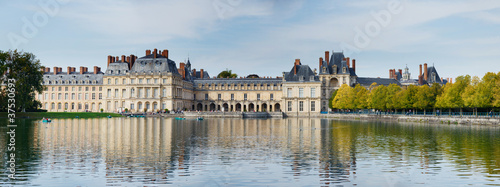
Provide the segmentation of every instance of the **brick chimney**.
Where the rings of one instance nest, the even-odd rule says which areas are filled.
[[[45,68],[45,72],[50,73],[50,69],[51,68],[47,67]]]
[[[422,64],[420,64],[420,71],[419,76],[422,75]]]
[[[196,69],[193,69],[192,72],[192,77],[195,77],[196,79]]]
[[[157,49],[155,48],[153,52],[153,53],[154,56],[152,57],[157,58]]]
[[[167,49],[164,49],[162,52],[162,56],[166,57],[167,58],[168,58],[169,52]]]
[[[179,71],[179,72],[183,78],[184,80],[185,78],[185,63],[180,63],[180,67],[178,71]]]
[[[108,67],[111,62],[112,64],[112,56],[110,55],[108,55],[108,60],[107,65]]]
[[[85,68],[86,67],[80,66],[80,74],[84,74]]]
[[[393,78],[397,80],[396,71],[396,69],[393,69]]]
[[[443,84],[443,78],[441,76],[441,81]]]
[[[200,69],[200,79],[201,79],[205,78],[203,77],[204,73],[204,70],[202,69]]]
[[[450,83],[454,84],[453,83],[453,78],[450,78]]]
[[[323,59],[321,56],[319,59],[319,69],[321,69],[323,63]]]
[[[126,57],[126,62],[131,62],[131,57],[129,56]]]
[[[147,49],[149,50],[146,50],[146,56],[150,55],[151,54],[151,50]]]
[[[428,78],[428,70],[427,63],[424,63],[424,80],[427,81],[429,80],[427,80]]]
[[[54,73],[55,76],[58,72],[58,67],[53,67]]]
[[[401,76],[402,76],[402,69],[400,69],[398,70]]]
[[[101,69],[97,66],[94,66],[94,74],[99,74],[97,73],[101,70],[98,69]]]
[[[389,78],[392,79],[393,77],[392,69],[389,70],[389,76],[390,74]]]
[[[329,63],[329,61],[330,57],[329,59],[330,55],[330,52],[329,51],[325,51],[325,59],[328,67]]]
[[[300,65],[300,59],[295,59],[294,68],[294,75],[297,74],[297,66]]]
[[[72,68],[72,72],[76,72],[76,67],[72,67],[71,70]]]
[[[125,62],[126,58],[125,54],[124,56],[123,54],[121,57],[121,62]]]
[[[119,62],[120,60],[119,61],[119,56],[116,56],[115,58],[115,62]]]
[[[136,59],[134,55],[132,53],[129,58],[130,58],[129,65],[129,69],[130,71],[133,66],[135,62],[135,58]]]
[[[353,73],[357,72],[356,71],[356,61],[354,58],[352,61],[352,65]]]
[[[347,57],[346,60],[348,70],[350,67],[350,57]]]
[[[71,72],[72,68],[68,66],[67,69],[67,73],[68,75],[72,73]],[[108,59],[109,59],[109,58],[108,57]]]
[[[418,83],[419,85],[423,85],[423,75],[419,75],[418,78]]]

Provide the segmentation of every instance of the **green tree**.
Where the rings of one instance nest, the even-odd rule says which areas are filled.
[[[426,85],[422,85],[424,86],[417,87],[417,91],[415,96],[414,99],[413,107],[420,110],[424,110],[424,114],[425,116],[426,109],[432,108],[434,104],[433,99],[433,95],[432,91],[430,87]]]
[[[354,89],[346,84],[343,84],[338,91],[333,101],[333,106],[334,108],[343,109],[353,109],[355,106],[353,101],[354,99]]]
[[[416,98],[417,93],[418,91],[418,87],[414,85],[410,85],[405,89],[400,92],[401,94],[400,96],[399,94],[399,99],[401,106],[402,109],[413,109]]]
[[[354,109],[363,109],[368,108],[369,104],[368,103],[368,90],[364,87],[359,84],[358,84],[354,87],[353,92],[355,93],[355,97],[353,99]]]
[[[498,72],[495,77],[492,90],[493,90],[493,99],[492,106],[497,108],[500,107],[500,72]]]
[[[396,84],[391,84],[387,87],[386,102],[386,108],[389,109],[394,109],[396,110],[401,108],[401,105],[399,101],[398,94],[399,93],[401,92],[402,88]]]
[[[233,74],[232,71],[233,70],[229,70],[227,69],[221,72],[217,75],[217,78],[236,78],[237,76],[237,74]]]
[[[381,110],[386,110],[387,108],[387,100],[386,100],[388,89],[384,85],[380,85],[380,86],[375,87],[371,90],[369,98],[370,102],[370,107],[374,109]]]
[[[43,93],[43,73],[41,70],[42,67],[39,60],[31,53],[14,51],[0,52],[0,73],[5,72],[8,68],[8,75],[1,78],[3,84],[7,85],[9,79],[15,79],[15,109],[18,111],[24,111],[27,109],[36,109],[41,106],[40,102],[35,100],[34,92]],[[3,101],[5,101],[5,97],[7,92],[7,87],[3,87],[1,91],[4,98]],[[3,110],[7,109],[7,102],[3,102],[0,105]]]
[[[462,114],[462,110],[465,105],[463,99],[462,94],[467,86],[469,85],[471,81],[471,77],[468,75],[464,76],[460,76],[455,79],[456,80],[453,84],[449,83],[444,87],[442,95],[438,96],[437,100],[437,104],[436,106],[440,108],[447,108],[451,110],[453,108],[460,108],[460,114]]]
[[[329,100],[329,107],[330,109],[334,109],[333,101],[337,94],[338,90],[334,90],[336,91],[332,92],[332,94]]]

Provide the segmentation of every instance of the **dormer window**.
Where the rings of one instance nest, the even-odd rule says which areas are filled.
[[[314,81],[314,76],[310,76],[310,81]]]
[[[332,68],[333,74],[337,74],[337,65],[333,65]]]
[[[304,76],[299,76],[299,81],[304,81]]]
[[[326,73],[326,67],[323,67],[322,72],[325,73]]]
[[[342,72],[345,73],[346,73],[346,67],[343,67]]]

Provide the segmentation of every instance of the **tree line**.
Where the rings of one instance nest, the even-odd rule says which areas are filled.
[[[419,110],[425,112],[429,110],[435,111],[441,109],[447,109],[449,112],[459,110],[461,114],[463,110],[475,112],[476,116],[479,108],[482,111],[491,111],[495,108],[500,108],[500,71],[498,74],[487,72],[482,79],[476,76],[472,77],[470,75],[460,76],[456,78],[454,83],[448,83],[442,86],[436,82],[430,86],[426,85],[421,86],[411,85],[403,88],[395,84],[392,84],[388,86],[372,84],[368,89],[358,84],[354,88],[345,84],[331,94],[330,105],[330,109],[347,109],[351,110],[372,109],[383,111],[413,110],[414,111]]]

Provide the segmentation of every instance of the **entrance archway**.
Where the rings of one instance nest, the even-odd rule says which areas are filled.
[[[237,103],[235,107],[235,111],[241,112],[242,111],[242,107],[240,103]]]
[[[264,103],[263,102],[261,111],[263,112],[267,112],[268,111],[267,106],[267,105],[268,104]]]
[[[229,111],[229,107],[227,103],[224,103],[223,105],[223,109],[225,112]]]
[[[276,103],[274,109],[275,107],[274,111],[275,109],[275,112],[279,112],[281,109],[280,108],[280,104],[278,103]]]
[[[201,111],[203,110],[203,106],[200,102],[199,104],[198,102],[196,110]]]
[[[254,112],[255,108],[254,104],[252,103],[250,103],[248,107],[248,112]]]
[[[210,111],[215,111],[216,107],[214,103],[211,103],[210,106]]]

